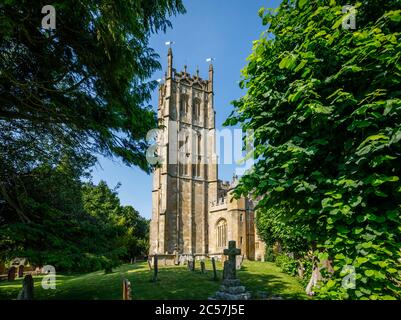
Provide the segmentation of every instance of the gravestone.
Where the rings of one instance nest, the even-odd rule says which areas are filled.
[[[12,265],[8,271],[8,281],[12,281],[15,280],[16,272],[16,268],[13,266]]]
[[[20,265],[18,268],[18,277],[23,277],[24,273],[24,265]]]
[[[179,260],[178,264],[181,265],[185,265],[187,260],[186,261],[186,256],[182,255],[179,257]]]
[[[33,280],[32,275],[28,274],[29,275],[26,275],[23,281],[23,286],[21,290],[18,295],[17,300],[33,300],[34,281]]]
[[[205,272],[205,263],[202,259],[200,262],[201,272],[203,275]]]
[[[195,271],[196,260],[195,256],[192,256],[192,267],[191,271]]]
[[[152,270],[152,264],[150,259],[148,259],[148,264],[149,270]]]
[[[173,254],[174,254],[174,264],[176,265],[180,265],[180,257],[178,253],[179,252],[175,250]]]
[[[123,300],[132,300],[131,291],[131,284],[129,280],[128,279],[124,279],[123,282]]]
[[[189,271],[194,271],[194,261],[192,260],[188,260],[188,262],[187,267]]]
[[[250,300],[251,294],[246,291],[245,287],[241,285],[240,280],[236,278],[236,256],[241,254],[241,250],[236,248],[236,241],[229,241],[229,248],[224,250],[224,255],[228,255],[228,259],[224,263],[224,269],[223,274],[224,274],[222,286],[221,286],[219,291],[212,297],[208,300]]]
[[[158,257],[156,253],[154,256],[154,261],[153,265],[154,271],[153,281],[155,282],[158,281]]]
[[[229,241],[229,247],[228,249],[224,249],[224,255],[228,256],[228,260],[224,261],[224,264],[223,279],[236,279],[236,256],[241,254],[241,250],[236,248],[236,242],[234,241]]]
[[[216,281],[218,280],[216,266],[216,262],[214,257],[212,257],[212,261],[213,273],[213,280]]]
[[[236,270],[240,270],[241,269],[244,258],[244,255],[240,256],[236,256]]]

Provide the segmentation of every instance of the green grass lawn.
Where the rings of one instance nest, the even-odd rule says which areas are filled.
[[[102,271],[78,275],[57,275],[56,290],[44,290],[41,286],[41,276],[34,277],[35,284],[34,299],[64,299],[89,300],[104,299],[108,300],[121,299],[122,295],[122,279],[127,278],[131,283],[133,299],[170,299],[187,300],[191,299],[198,300],[206,299],[215,293],[219,288],[221,281],[213,282],[213,274],[210,261],[206,263],[207,273],[200,274],[198,262],[196,272],[188,271],[186,266],[159,266],[159,281],[155,283],[151,281],[153,272],[148,269],[147,262],[133,265],[124,265],[115,269],[113,273],[106,274]],[[266,292],[270,295],[279,295],[286,299],[307,299],[303,289],[297,279],[281,272],[279,268],[273,263],[267,262],[257,262],[245,261],[241,270],[236,273],[246,287],[252,293],[252,297],[256,299],[260,291]],[[15,299],[22,285],[22,280],[18,279],[12,282],[0,281],[0,299]],[[217,263],[218,273],[220,280],[222,276],[222,265]]]

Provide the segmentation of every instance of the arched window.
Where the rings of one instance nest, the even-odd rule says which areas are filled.
[[[195,98],[193,104],[193,116],[195,120],[199,120],[200,118],[200,100],[197,98]]]
[[[197,155],[200,156],[201,154],[201,147],[202,143],[201,134],[198,133],[197,138]]]
[[[180,101],[180,112],[181,116],[185,116],[187,114],[188,110],[188,95],[186,94],[181,94]]]
[[[227,223],[225,219],[220,219],[217,224],[216,227],[216,236],[217,248],[222,249],[226,247],[227,245]]]

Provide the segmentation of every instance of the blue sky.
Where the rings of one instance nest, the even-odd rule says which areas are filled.
[[[260,37],[261,33],[266,30],[258,16],[258,10],[262,7],[270,8],[276,7],[280,1],[244,0],[184,0],[184,4],[187,10],[187,14],[170,18],[174,28],[168,30],[166,34],[162,33],[152,36],[150,45],[160,56],[160,60],[163,69],[155,73],[153,79],[163,78],[166,69],[167,53],[166,41],[173,41],[174,66],[179,72],[187,64],[189,73],[194,74],[197,66],[199,66],[201,78],[207,79],[208,71],[208,65],[206,58],[211,57],[215,58],[214,65],[215,74],[214,79],[216,122],[216,127],[219,129],[232,110],[231,101],[235,100],[244,95],[244,91],[239,88],[240,71],[246,64],[246,59],[252,51],[252,42]],[[129,168],[120,161],[107,159],[100,157],[99,162],[93,169],[93,182],[97,183],[102,179],[113,189],[120,181],[119,195],[122,205],[131,205],[137,209],[141,215],[147,218],[151,218],[151,202],[152,176],[148,175],[137,168]],[[223,180],[231,180],[236,165],[219,165],[219,178]],[[157,110],[157,89],[152,96],[151,105]]]

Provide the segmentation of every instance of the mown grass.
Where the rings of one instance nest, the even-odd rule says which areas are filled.
[[[56,279],[56,290],[44,290],[41,286],[42,276],[34,276],[35,287],[34,294],[34,299],[83,300],[109,300],[122,299],[122,281],[125,277],[131,282],[133,299],[150,300],[156,299],[203,300],[214,294],[219,288],[222,276],[222,263],[217,263],[219,281],[213,281],[213,274],[210,260],[206,264],[207,273],[201,274],[198,262],[196,272],[189,271],[186,266],[159,266],[159,281],[152,282],[153,272],[148,269],[147,263],[138,263],[134,265],[124,265],[115,269],[113,273],[106,274],[102,271],[78,275],[68,275],[58,274]],[[281,272],[279,268],[270,262],[257,262],[245,261],[243,267],[237,273],[242,282],[251,293],[253,298],[257,299],[261,290],[269,295],[279,295],[286,299],[307,299],[304,291],[297,279]],[[22,279],[18,279],[12,282],[0,281],[0,299],[15,299],[22,286]]]

